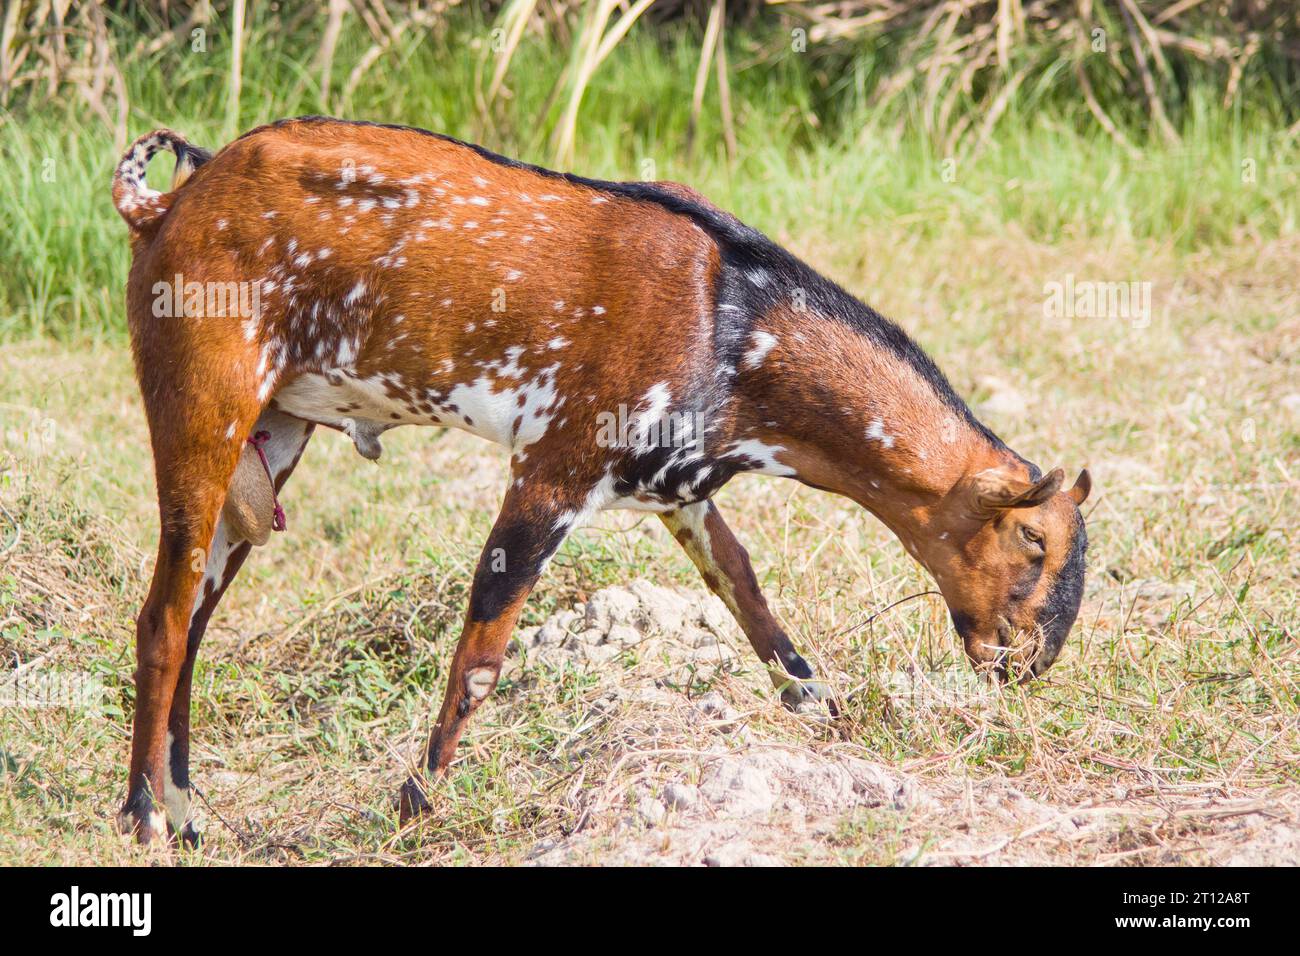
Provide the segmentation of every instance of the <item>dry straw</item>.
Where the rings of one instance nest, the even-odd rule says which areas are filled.
[[[479,102],[485,118],[508,87],[517,52],[528,36],[543,37],[570,50],[539,122],[548,129],[555,161],[563,166],[572,159],[582,103],[602,63],[639,23],[693,18],[701,20],[688,149],[703,110],[711,66],[718,85],[718,107],[728,155],[737,152],[726,43],[729,25],[774,38],[749,65],[785,56],[791,46],[783,38],[799,35],[806,51],[821,55],[851,52],[867,40],[887,34],[893,55],[874,83],[874,106],[883,110],[903,96],[913,97],[929,133],[950,149],[980,147],[1021,88],[1037,77],[1066,77],[1103,130],[1128,150],[1134,148],[1106,104],[1124,100],[1111,82],[1104,91],[1097,86],[1101,73],[1139,90],[1152,126],[1163,139],[1176,144],[1179,135],[1169,112],[1179,100],[1178,63],[1200,63],[1221,76],[1225,109],[1240,96],[1243,75],[1266,50],[1291,62],[1300,56],[1300,15],[1292,3],[1261,1],[1246,5],[1181,0],[1172,4],[1132,0],[837,0],[833,2],[735,0],[693,4],[684,0],[511,0],[490,6],[492,42],[485,43]],[[346,111],[359,84],[377,64],[467,11],[457,0],[423,3],[376,0],[285,1],[273,9],[249,6],[244,0],[155,1],[133,5],[155,28],[124,22],[109,4],[95,0],[11,0],[0,24],[0,105],[36,102],[72,92],[124,142],[130,106],[124,76],[162,51],[188,42],[195,30],[221,30],[229,39],[225,124],[233,131],[240,125],[244,42],[253,22],[280,35],[318,38],[310,69],[325,109]],[[339,42],[348,24],[360,25],[371,42],[342,80],[334,71]]]

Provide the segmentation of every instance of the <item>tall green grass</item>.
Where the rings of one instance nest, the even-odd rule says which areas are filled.
[[[771,37],[731,36],[739,155],[727,161],[712,88],[691,158],[685,149],[698,44],[683,25],[658,36],[635,32],[610,55],[586,93],[578,127],[576,170],[601,177],[677,179],[693,185],[752,224],[776,236],[824,236],[823,267],[852,266],[860,239],[875,230],[985,235],[1012,230],[1038,241],[1152,242],[1184,249],[1212,248],[1248,236],[1274,237],[1296,231],[1299,148],[1276,101],[1243,95],[1231,111],[1220,108],[1218,87],[1192,87],[1179,117],[1182,144],[1171,146],[1145,131],[1130,108],[1126,135],[1141,147],[1135,156],[1105,135],[1084,108],[1044,81],[1022,88],[983,144],[951,157],[925,134],[917,104],[901,96],[886,110],[873,114],[869,93],[882,68],[880,51],[870,46],[833,64],[791,52],[747,67],[744,52]],[[569,53],[549,40],[526,40],[510,70],[509,91],[484,118],[475,97],[484,75],[488,26],[469,15],[442,36],[414,36],[375,65],[345,102],[325,101],[308,64],[315,38],[284,37],[253,25],[246,47],[239,129],[226,128],[228,47],[219,31],[208,37],[206,53],[167,51],[127,73],[131,136],[158,126],[177,128],[198,143],[216,147],[238,131],[278,117],[319,112],[416,125],[456,135],[531,161],[547,163],[547,99]],[[121,335],[123,287],[128,263],[127,235],[110,202],[109,184],[119,150],[112,134],[76,101],[52,108],[26,109],[0,115],[0,338],[38,334],[77,338]],[[347,77],[370,41],[357,30],[345,34],[334,64],[334,78]],[[159,160],[151,173],[156,185],[165,189],[168,163]]]

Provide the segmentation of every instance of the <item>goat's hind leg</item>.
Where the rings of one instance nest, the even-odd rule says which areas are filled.
[[[212,614],[252,548],[248,541],[232,540],[233,532],[222,518],[212,539],[189,625],[185,654],[169,714],[163,786],[163,794],[168,826],[181,843],[192,846],[199,842],[199,829],[190,814],[191,790],[189,773],[191,686],[197,652]],[[315,426],[270,408],[259,417],[253,432],[265,431],[270,437],[263,447],[277,494],[284,488]]]
[[[208,396],[198,405],[146,401],[154,455],[160,514],[159,545],[151,587],[137,622],[136,696],[127,797],[118,820],[124,832],[134,832],[142,844],[166,835],[166,818],[158,803],[166,798],[169,721],[187,655],[188,640],[201,580],[205,573],[226,492],[243,447],[243,440],[261,412],[252,386],[232,397],[228,382],[222,390],[202,387],[223,380],[210,374],[179,393]]]

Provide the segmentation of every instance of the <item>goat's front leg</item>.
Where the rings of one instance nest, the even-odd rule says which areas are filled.
[[[699,570],[710,590],[726,604],[762,661],[769,665],[769,672],[787,706],[793,707],[805,701],[825,700],[832,714],[837,715],[839,710],[826,684],[812,680],[813,670],[796,650],[769,608],[760,589],[747,552],[734,536],[712,501],[701,501],[661,515],[662,520]]]
[[[482,553],[473,579],[466,621],[452,662],[446,694],[426,751],[424,770],[431,778],[442,774],[453,759],[456,747],[469,718],[497,684],[506,646],[522,607],[548,560],[580,518],[581,506],[553,487],[525,484],[511,487]],[[400,794],[401,823],[429,810],[423,774],[408,779]]]

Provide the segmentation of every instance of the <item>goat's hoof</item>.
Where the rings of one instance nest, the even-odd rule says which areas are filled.
[[[161,809],[148,808],[141,810],[125,808],[117,815],[117,830],[123,835],[134,835],[138,843],[143,846],[166,841],[168,832],[165,814]]]
[[[431,808],[422,785],[414,779],[408,779],[401,789],[399,800],[399,825],[403,827],[409,823],[430,812]]]
[[[186,849],[195,850],[201,848],[203,841],[202,828],[194,821],[188,821],[176,835],[177,844]]]
[[[831,718],[837,718],[840,714],[840,708],[829,685],[820,681],[791,678],[781,692],[781,698],[784,705],[793,712],[819,711],[823,703]]]

